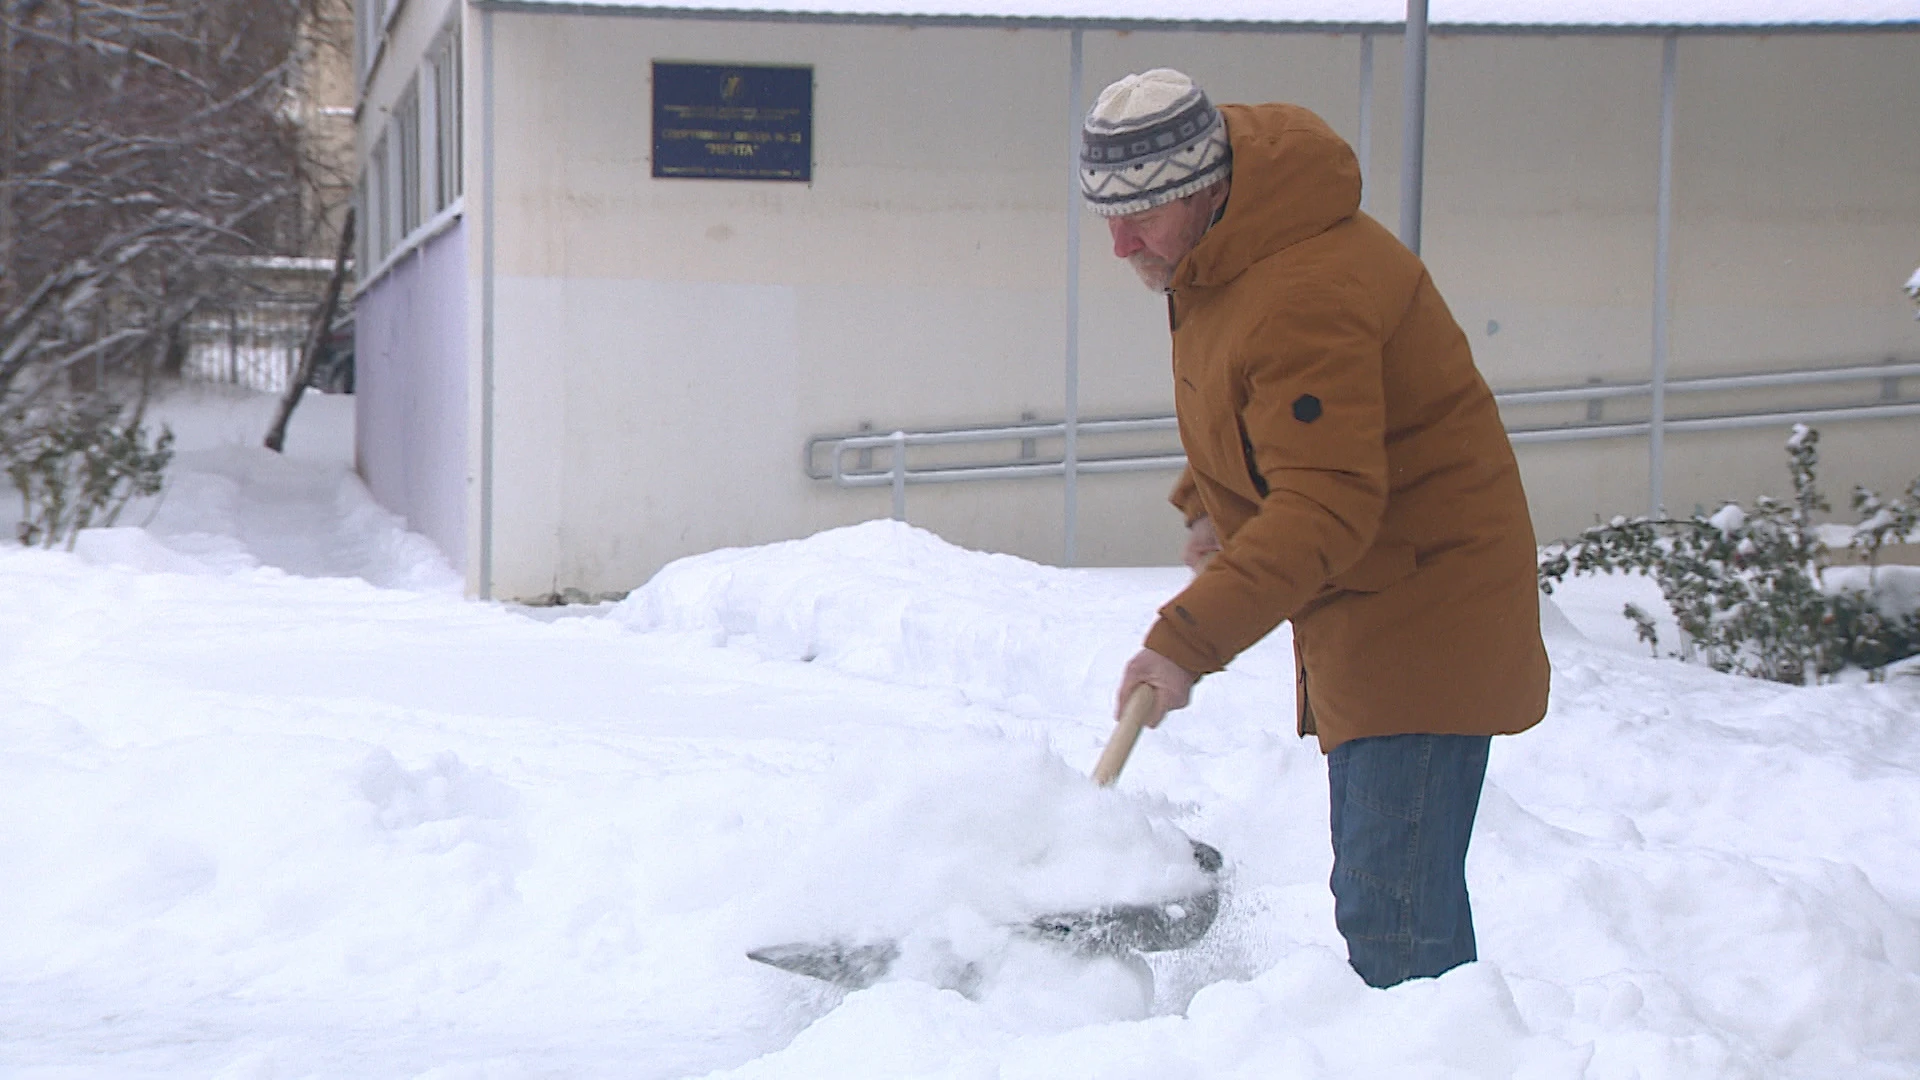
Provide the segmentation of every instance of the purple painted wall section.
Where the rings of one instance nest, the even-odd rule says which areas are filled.
[[[380,504],[404,516],[412,529],[434,540],[457,569],[466,570],[466,500],[468,461],[467,331],[468,275],[464,221],[460,221],[400,261],[356,302],[356,459],[359,472]]]

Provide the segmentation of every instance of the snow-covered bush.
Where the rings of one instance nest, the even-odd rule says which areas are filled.
[[[1585,531],[1576,540],[1544,549],[1539,570],[1541,588],[1547,593],[1568,574],[1642,571],[1654,577],[1685,637],[1681,658],[1702,660],[1716,669],[1794,684],[1809,684],[1850,666],[1876,673],[1893,661],[1920,653],[1920,609],[1907,586],[1877,564],[1882,545],[1911,537],[1920,507],[1920,477],[1900,496],[1888,500],[1858,487],[1851,502],[1860,519],[1847,544],[1866,561],[1861,574],[1831,572],[1830,550],[1814,518],[1829,507],[1816,486],[1818,432],[1797,424],[1787,445],[1794,496],[1789,503],[1761,496],[1750,509],[1731,502],[1711,515],[1696,513],[1686,520],[1620,517]],[[1624,612],[1656,653],[1659,643],[1652,616],[1629,603]]]
[[[134,497],[158,494],[172,453],[172,432],[164,427],[152,440],[137,413],[124,421],[119,404],[98,398],[89,401],[65,403],[32,416],[20,431],[7,434],[3,455],[7,474],[22,499],[24,513],[17,532],[20,543],[50,548],[64,542],[70,549],[79,530],[95,525],[111,526],[124,506]]]

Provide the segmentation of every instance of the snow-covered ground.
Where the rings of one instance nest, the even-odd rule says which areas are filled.
[[[170,493],[63,554],[0,545],[0,1072],[7,1078],[1005,1077],[1913,1077],[1920,1066],[1920,677],[1797,690],[1647,657],[1618,610],[1645,582],[1573,580],[1548,610],[1555,677],[1551,715],[1534,733],[1497,741],[1470,865],[1483,961],[1437,979],[1374,992],[1349,971],[1332,923],[1323,764],[1315,747],[1293,737],[1285,632],[1199,688],[1194,706],[1145,736],[1118,788],[1101,792],[1083,778],[1109,730],[1111,680],[1182,570],[1066,571],[960,550],[891,522],[681,561],[620,605],[540,611],[468,602],[432,548],[374,505],[347,470],[350,400],[310,396],[297,415],[285,460],[256,449],[271,402],[207,393],[168,404],[183,445]],[[1010,936],[1007,925],[1038,911],[1191,888],[1181,833],[1205,839],[1227,854],[1223,915],[1202,944],[1137,966],[1065,956]],[[792,940],[901,940],[900,976],[852,995],[745,960],[747,948]],[[937,985],[958,960],[985,973],[970,997]]]

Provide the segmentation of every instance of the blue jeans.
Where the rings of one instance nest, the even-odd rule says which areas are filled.
[[[1370,986],[1387,987],[1412,978],[1432,977],[1476,958],[1476,946],[1465,876],[1465,859],[1487,765],[1490,737],[1482,736],[1408,734],[1352,740],[1335,748],[1328,757],[1332,841],[1335,858],[1330,883],[1335,899],[1335,923],[1348,944],[1351,965]]]

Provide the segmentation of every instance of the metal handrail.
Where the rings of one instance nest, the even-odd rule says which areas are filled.
[[[1063,457],[1004,464],[983,463],[910,468],[905,460],[908,447],[966,445],[1065,437],[1069,426],[1063,421],[1023,421],[1005,425],[975,425],[883,434],[867,432],[814,436],[805,443],[804,460],[807,476],[847,488],[892,487],[894,518],[905,519],[905,485],[1063,476],[1068,466]],[[1667,381],[1667,393],[1701,393],[1874,381],[1885,381],[1889,398],[1898,379],[1920,376],[1920,361]],[[1755,411],[1663,419],[1661,427],[1675,432],[1731,430],[1784,423],[1882,419],[1920,416],[1919,400]],[[1650,420],[1619,422],[1593,422],[1507,429],[1514,444],[1569,442],[1648,435],[1654,427]],[[1651,395],[1651,382],[1497,392],[1495,402],[1504,407],[1610,400]],[[1092,475],[1177,469],[1186,464],[1183,452],[1076,455],[1074,472]],[[1078,437],[1177,431],[1177,419],[1170,415],[1086,419],[1073,426]],[[847,452],[890,450],[890,460],[885,467],[846,466]],[[830,447],[826,469],[815,466],[821,446]]]
[[[1022,421],[1011,424],[928,429],[907,434],[907,445],[944,445],[1064,437],[1067,426],[1064,421]],[[819,446],[842,446],[851,450],[881,449],[893,446],[893,436],[857,432],[815,436],[808,439],[803,450],[804,468],[810,479],[840,481],[842,470],[831,464],[824,470],[816,466]],[[1177,431],[1177,421],[1172,415],[1106,418],[1083,420],[1074,425],[1081,436]],[[875,486],[858,478],[867,475],[867,469],[844,474],[850,482],[841,486]]]
[[[1920,376],[1920,362],[1828,369],[1814,369],[1751,375],[1705,377],[1693,379],[1668,380],[1665,384],[1667,393],[1707,392],[1877,380]],[[1651,395],[1652,382],[1624,384],[1600,384],[1578,387],[1500,392],[1495,395],[1498,404],[1505,406],[1593,401]]]
[[[1667,430],[1683,432],[1746,429],[1790,422],[1807,423],[1834,421],[1883,419],[1920,416],[1920,401],[1906,403],[1779,410],[1664,419],[1662,426]],[[1509,428],[1509,440],[1515,444],[1565,442],[1647,435],[1653,426],[1650,421],[1586,424],[1532,428]]]
[[[1063,458],[1006,465],[972,465],[909,469],[904,459],[908,445],[950,445],[1065,435],[1066,425],[1060,422],[910,433],[898,430],[888,435],[861,435],[834,440],[830,460],[830,477],[837,486],[848,488],[890,486],[893,490],[892,516],[897,520],[905,519],[905,484],[910,483],[944,483],[1066,475],[1067,463]],[[1074,473],[1092,475],[1180,468],[1185,465],[1185,454],[1076,456]],[[1075,425],[1083,435],[1091,428],[1110,434],[1175,429],[1174,417],[1091,420]],[[888,469],[853,473],[846,471],[845,456],[848,451],[892,449],[892,460]]]

